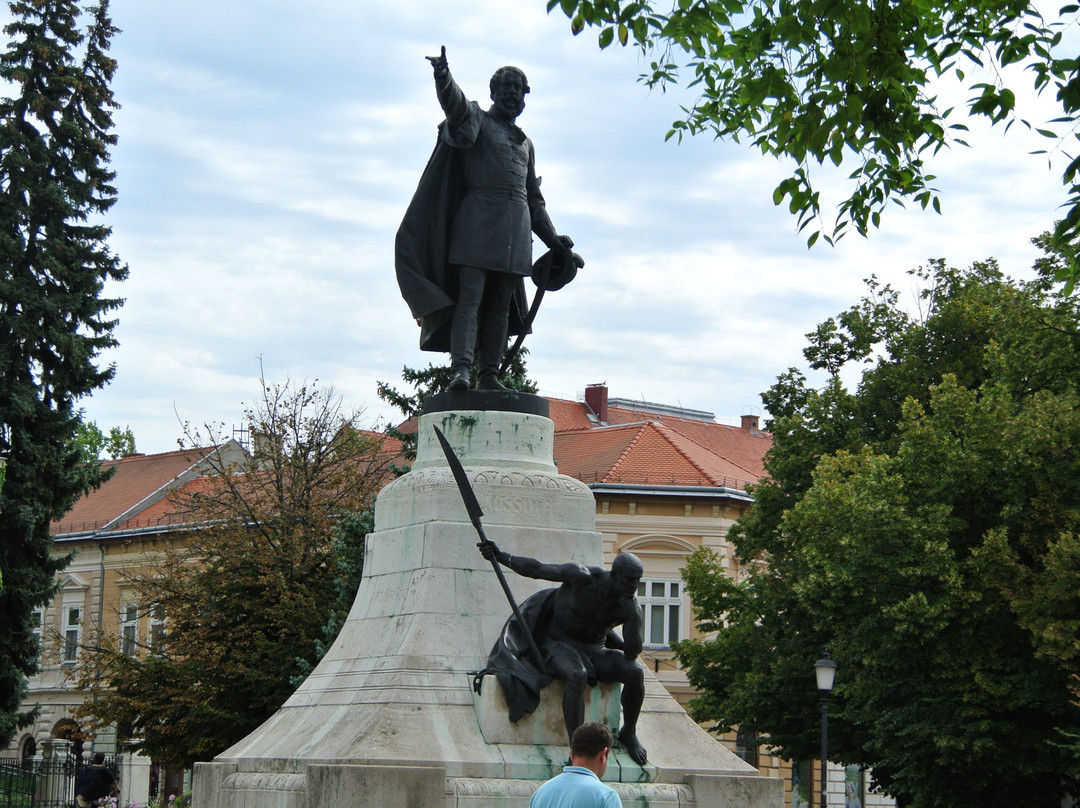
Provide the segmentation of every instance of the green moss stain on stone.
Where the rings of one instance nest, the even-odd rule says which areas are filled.
[[[463,444],[459,455],[468,455],[472,453],[470,449],[476,429],[479,423],[478,419],[472,416],[462,416],[455,413],[448,413],[441,419],[441,428],[453,445],[452,437],[455,431],[461,433]]]

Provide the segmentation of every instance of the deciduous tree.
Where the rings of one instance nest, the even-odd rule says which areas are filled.
[[[39,648],[31,623],[31,612],[49,602],[54,592],[54,574],[65,566],[66,558],[53,558],[49,524],[62,516],[82,492],[99,481],[97,465],[86,465],[74,440],[79,422],[76,401],[107,383],[113,372],[96,364],[100,352],[115,344],[111,315],[121,301],[103,296],[104,283],[124,279],[128,271],[106,246],[110,231],[102,218],[116,200],[108,149],[115,143],[111,114],[116,105],[110,86],[116,65],[107,50],[116,31],[109,18],[107,0],[102,0],[83,11],[75,0],[17,0],[9,4],[12,21],[6,26],[7,46],[0,58],[0,78],[11,95],[0,99],[0,455],[5,467],[0,493],[0,566],[5,584],[0,597],[0,742],[6,743],[28,716],[18,714],[27,676],[36,670]]]
[[[1008,128],[1017,121],[1047,137],[1047,151],[1065,151],[1066,214],[1055,232],[1058,249],[1074,257],[1080,244],[1080,156],[1066,154],[1076,146],[1075,131],[1080,109],[1080,79],[1075,44],[1062,36],[1076,22],[1078,6],[1071,3],[1046,16],[1029,0],[893,2],[847,0],[547,0],[548,11],[559,7],[569,16],[575,35],[588,26],[598,27],[600,47],[633,41],[642,51],[649,67],[641,78],[647,85],[663,87],[686,78],[698,95],[672,127],[668,137],[704,133],[748,143],[766,155],[793,159],[796,170],[773,191],[776,204],[786,201],[813,243],[820,235],[830,242],[852,229],[865,236],[891,201],[940,209],[929,158],[946,145],[964,144],[965,120],[977,117]],[[839,205],[835,221],[826,221],[812,171],[826,163],[845,168],[850,194]],[[1062,112],[1054,121],[1027,120],[1018,109],[1017,100],[1027,86],[1037,93],[1052,93]],[[969,89],[966,116],[938,101],[938,79],[954,76]],[[1075,258],[1062,265],[1059,276],[1072,286],[1080,274]]]
[[[94,421],[80,421],[76,431],[75,441],[87,462],[92,462],[100,460],[104,454],[109,459],[116,459],[134,454],[136,450],[134,435],[129,426],[122,430],[118,426],[111,427],[106,435]]]
[[[360,413],[345,413],[331,389],[289,384],[264,386],[262,399],[246,413],[253,446],[250,462],[234,465],[211,453],[212,473],[178,492],[174,505],[188,529],[176,532],[172,545],[148,556],[145,568],[130,572],[129,582],[139,592],[141,609],[165,619],[165,632],[150,639],[152,648],[128,656],[116,637],[96,637],[80,671],[80,685],[95,693],[82,710],[99,723],[130,723],[142,749],[159,761],[186,765],[213,757],[269,718],[326,650],[327,634],[349,608],[359,582],[365,514],[386,477],[390,458],[383,451],[383,436],[360,429]],[[197,446],[218,445],[226,437],[219,427],[191,433]]]
[[[890,289],[871,284],[873,295],[816,331],[805,353],[812,367],[829,373],[827,384],[815,390],[798,371],[789,371],[766,395],[774,438],[767,479],[754,488],[756,506],[732,531],[739,557],[751,570],[740,582],[727,579],[723,560],[704,552],[694,555],[684,571],[697,616],[713,638],[680,643],[677,654],[704,695],[693,704],[695,716],[723,727],[743,725],[788,756],[806,761],[818,755],[818,708],[811,665],[828,647],[840,668],[830,719],[830,751],[835,761],[872,767],[878,782],[904,806],[1058,806],[1080,768],[1078,687],[1080,603],[1076,569],[1080,512],[1080,307],[1075,299],[1050,292],[1060,259],[1046,259],[1035,282],[1011,282],[990,261],[959,272],[938,262],[922,273],[921,314],[910,318]],[[855,390],[848,391],[838,375],[849,363],[870,362]]]

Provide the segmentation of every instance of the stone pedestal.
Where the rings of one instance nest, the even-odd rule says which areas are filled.
[[[119,802],[120,806],[145,806],[149,800],[149,791],[151,759],[139,754],[131,748],[125,748],[117,757],[120,788]]]
[[[595,503],[588,487],[557,472],[552,455],[553,423],[543,416],[508,412],[454,411],[422,416],[419,427],[418,456],[411,472],[389,484],[378,496],[375,532],[367,540],[363,581],[348,619],[331,650],[282,708],[264,725],[209,764],[196,764],[194,804],[202,808],[336,808],[341,805],[423,808],[526,808],[534,788],[561,769],[569,750],[561,731],[561,684],[546,688],[537,713],[515,726],[498,727],[499,687],[494,677],[485,677],[482,695],[474,694],[471,686],[510,610],[493,570],[476,549],[477,538],[431,426],[439,426],[463,462],[483,510],[486,535],[510,553],[594,565],[602,564],[601,538],[595,530]],[[704,806],[730,786],[744,808],[778,808],[783,800],[781,782],[764,778],[696,726],[648,671],[645,701],[638,732],[651,760],[644,769],[616,749],[607,776],[628,804]],[[618,713],[617,687],[593,691],[589,710],[611,722]],[[508,580],[518,602],[548,584],[509,574]],[[695,803],[696,792],[711,794],[708,802]]]
[[[67,804],[74,801],[74,767],[67,765],[74,762],[74,744],[71,740],[51,738],[41,741],[43,768],[45,772],[40,797],[41,801],[57,804]]]

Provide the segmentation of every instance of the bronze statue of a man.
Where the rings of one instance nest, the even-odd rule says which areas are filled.
[[[508,333],[520,333],[524,325],[524,277],[532,273],[531,233],[573,266],[572,239],[558,235],[548,215],[535,171],[534,145],[514,123],[525,107],[524,98],[530,88],[521,69],[502,67],[490,79],[491,106],[486,110],[467,99],[450,74],[444,46],[439,57],[426,57],[432,64],[438,98],[446,117],[439,130],[439,140],[397,235],[395,262],[400,289],[413,314],[421,323],[421,349],[450,352],[453,372],[451,390],[467,390],[474,358],[479,360],[479,389],[504,390],[498,379],[499,362],[506,347]]]
[[[644,697],[644,672],[637,658],[642,649],[641,608],[636,596],[643,569],[640,560],[632,553],[623,553],[615,558],[610,571],[577,563],[552,564],[525,557],[510,555],[488,540],[478,544],[483,556],[527,577],[561,583],[560,587],[543,590],[525,600],[519,609],[544,659],[534,662],[516,617],[511,617],[492,650],[486,671],[496,675],[505,692],[513,721],[537,707],[540,688],[553,677],[564,681],[563,716],[569,737],[584,722],[586,685],[601,681],[622,683],[623,722],[618,738],[633,760],[644,766],[648,754],[637,738],[636,728]],[[612,630],[622,625],[622,637]]]

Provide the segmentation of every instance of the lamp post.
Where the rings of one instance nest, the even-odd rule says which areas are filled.
[[[837,666],[831,659],[827,649],[823,658],[816,662],[814,666],[817,685],[821,701],[821,756],[820,771],[821,789],[820,808],[827,808],[827,772],[828,750],[828,702],[834,683]]]

